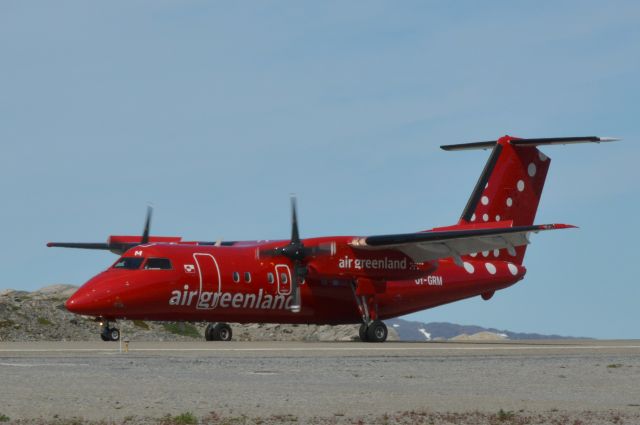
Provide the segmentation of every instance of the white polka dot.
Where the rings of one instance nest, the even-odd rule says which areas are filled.
[[[464,262],[463,265],[466,271],[471,274],[474,273],[475,270],[472,264],[468,262]]]
[[[512,198],[508,197],[506,200],[506,204],[509,208],[510,207],[513,205],[513,201]]]
[[[489,219],[489,218],[488,214],[484,213],[486,214],[483,214],[483,221],[487,222]]]
[[[516,251],[514,247],[511,246],[507,248],[508,253],[512,256],[516,256]]]
[[[483,257],[488,257],[489,255],[489,251],[483,251],[482,253]]]
[[[508,268],[511,273],[511,274],[515,276],[518,272],[518,267],[511,263],[508,263]]]
[[[488,181],[485,185],[485,189],[489,188],[488,187]]]
[[[500,253],[499,254],[499,249],[494,249],[493,254],[496,257],[498,257]]]
[[[475,221],[476,217],[475,212],[472,216],[470,221],[473,221],[471,222]]]
[[[489,262],[485,263],[485,266],[488,272],[493,275],[494,274],[496,273],[496,267],[491,263],[487,263]]]
[[[530,163],[528,167],[528,173],[530,177],[534,177],[537,171],[536,165],[534,163]]]
[[[478,253],[476,252],[472,253],[469,255],[472,257],[476,257]]]
[[[517,187],[518,191],[522,192],[524,190],[525,186],[525,184],[523,180],[519,180],[517,183]]]
[[[501,217],[500,215],[496,215],[495,220],[496,221],[500,221]]]
[[[548,159],[546,155],[543,153],[539,151],[538,154],[540,160],[544,162],[545,161]]]
[[[488,197],[486,196],[482,196],[481,201],[482,204],[484,205],[488,205],[489,201]]]

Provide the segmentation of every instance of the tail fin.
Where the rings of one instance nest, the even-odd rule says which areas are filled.
[[[509,136],[505,136],[496,141],[481,142],[457,145],[441,146],[445,150],[492,149],[491,154],[462,214],[459,225],[467,225],[476,223],[509,221],[511,226],[528,226],[533,224],[551,160],[535,146],[544,145],[613,141],[618,139],[591,137],[579,137],[544,139],[520,139]],[[497,259],[522,264],[527,245],[506,250],[481,253],[485,257],[491,256]]]

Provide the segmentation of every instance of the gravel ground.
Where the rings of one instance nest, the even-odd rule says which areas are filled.
[[[421,343],[364,344],[360,343],[244,343],[212,344],[196,343],[140,343],[128,353],[119,353],[114,343],[38,344],[0,344],[0,420],[29,423],[71,423],[70,418],[82,418],[86,421],[114,421],[118,423],[176,423],[186,425],[196,420],[202,423],[414,423],[512,423],[516,424],[543,423],[597,424],[604,423],[640,423],[640,342],[573,341],[569,343]]]

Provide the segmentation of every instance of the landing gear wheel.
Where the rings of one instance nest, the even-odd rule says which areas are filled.
[[[230,326],[226,323],[219,323],[214,326],[212,334],[215,336],[215,340],[224,341],[230,341],[232,338],[232,330]]]
[[[111,341],[119,341],[120,337],[120,333],[119,329],[115,328],[111,328],[110,330],[109,328],[109,337]]]
[[[120,337],[120,332],[118,328],[113,328],[105,327],[102,331],[100,336],[103,341],[119,341]]]
[[[211,323],[207,325],[204,332],[205,340],[208,341],[213,341],[214,339],[213,334],[214,324],[211,324]]]
[[[381,321],[376,321],[372,322],[369,326],[367,330],[367,340],[370,342],[385,342],[388,334],[387,326]]]
[[[359,329],[359,337],[362,342],[368,342],[368,338],[367,334],[368,326],[364,323],[362,323]]]

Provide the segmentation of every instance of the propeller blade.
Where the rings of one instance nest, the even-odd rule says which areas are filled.
[[[292,229],[291,244],[296,244],[300,242],[299,232],[297,218],[297,203],[295,195],[291,195],[291,200],[292,222]]]
[[[290,307],[290,310],[295,313],[298,313],[301,309],[300,284],[303,282],[307,272],[306,266],[300,261],[296,260],[294,263],[294,267],[292,280],[291,285],[291,292],[293,301]]]
[[[296,282],[294,285],[292,281],[292,296],[293,300],[290,306],[290,310],[294,313],[297,313],[301,311],[301,302],[298,284]]]
[[[149,242],[150,226],[152,213],[153,209],[150,205],[147,207],[147,211],[146,218],[144,228],[141,241],[141,244],[146,244]]]

